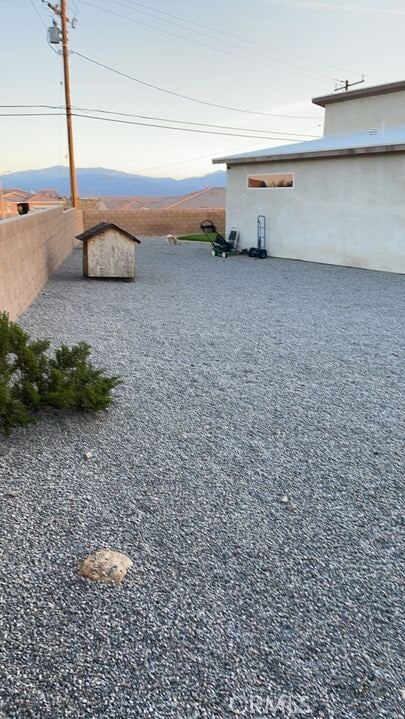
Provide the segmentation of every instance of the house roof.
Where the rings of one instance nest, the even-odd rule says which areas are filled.
[[[79,197],[79,208],[82,209],[108,209],[104,204],[99,198],[95,197]]]
[[[405,152],[405,126],[384,129],[373,129],[356,133],[329,135],[315,140],[274,147],[246,153],[214,159],[213,164],[226,163],[230,165],[235,164],[256,163],[276,161],[284,161],[296,159],[318,159],[336,157],[352,157],[373,154],[383,154],[393,152]]]
[[[208,188],[181,196],[111,196],[102,196],[100,199],[107,209],[143,210],[169,209],[206,208],[221,208],[225,206],[225,188]]]
[[[90,239],[95,236],[102,234],[108,230],[113,229],[119,232],[124,235],[129,239],[137,243],[137,244],[141,244],[140,240],[122,228],[113,223],[101,222],[77,236],[76,239],[83,241],[83,242]]]
[[[56,191],[48,190],[41,190],[33,194],[29,195],[29,199],[33,201],[62,201],[65,199],[59,195]]]
[[[180,198],[172,204],[168,206],[168,209],[183,209],[206,208],[208,209],[221,208],[225,207],[225,188],[218,188],[208,187]]]
[[[2,194],[4,199],[12,201],[18,202],[22,200],[28,199],[32,197],[32,193],[21,190],[17,188],[13,188],[9,189],[4,189]]]
[[[172,197],[148,196],[103,196],[99,198],[103,202],[107,209],[158,209],[165,208],[180,198],[178,196]]]
[[[116,209],[122,209],[128,202],[131,198],[128,196],[100,196],[98,199],[104,204],[107,209],[115,210]]]
[[[329,104],[354,100],[369,97],[405,91],[405,81],[399,81],[401,82],[387,83],[378,85],[344,92],[337,92],[324,96],[313,98],[312,103],[322,107],[324,107]]]

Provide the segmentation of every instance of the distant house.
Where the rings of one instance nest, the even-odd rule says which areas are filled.
[[[29,205],[31,210],[39,210],[46,209],[52,207],[68,207],[68,202],[67,198],[60,197],[56,191],[45,190],[41,190],[28,198]]]
[[[11,202],[17,203],[21,202],[28,201],[32,194],[31,192],[28,192],[14,188],[12,189],[4,189],[2,195],[4,200]]]
[[[182,196],[134,196],[130,197],[126,196],[105,196],[98,198],[98,202],[103,204],[98,209],[125,210],[135,210],[176,209],[225,208],[225,188],[205,188],[205,189]]]
[[[0,187],[0,219],[6,219],[18,215],[17,204],[21,202],[25,202],[31,195],[31,193],[20,190],[16,188],[6,189]]]
[[[33,198],[37,196],[41,199],[59,200],[61,197],[57,191],[52,189],[42,189],[36,193],[33,194]]]
[[[211,209],[217,209],[224,208],[225,206],[226,193],[225,188],[206,188],[200,191],[192,193],[183,197],[179,198],[169,206],[172,209],[200,209],[204,208]]]
[[[104,202],[99,198],[94,197],[84,198],[80,197],[79,200],[79,209],[88,210],[92,209],[95,210],[104,210],[108,209]]]
[[[18,215],[17,208],[17,202],[5,200],[0,198],[0,219],[6,219]]]
[[[45,209],[53,207],[67,206],[68,202],[66,198],[60,197],[56,190],[41,190],[35,193],[14,188],[5,190],[0,195],[0,216],[5,216],[10,217],[18,215],[17,204],[23,202],[28,202],[31,211]]]
[[[227,201],[226,205],[227,231],[234,227],[239,228],[241,248],[247,248],[256,244],[256,221],[258,215],[265,215],[267,222],[267,248],[270,256],[405,273],[405,81],[314,98],[313,103],[325,109],[324,135],[322,139],[218,158],[213,162],[227,164]]]

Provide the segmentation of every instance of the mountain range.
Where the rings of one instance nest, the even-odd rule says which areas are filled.
[[[201,190],[207,187],[225,187],[227,174],[223,171],[216,171],[201,177],[194,177],[178,180],[168,177],[150,177],[122,172],[101,167],[99,168],[77,168],[77,174],[80,197],[121,196],[134,196],[138,195],[149,196],[180,196]],[[5,188],[18,188],[23,190],[36,192],[45,188],[55,190],[62,196],[69,196],[70,192],[68,167],[62,166],[57,166],[48,168],[15,172],[0,177]]]

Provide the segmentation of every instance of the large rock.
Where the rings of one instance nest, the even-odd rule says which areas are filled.
[[[79,574],[84,577],[94,581],[100,581],[106,583],[121,583],[125,577],[128,570],[133,564],[130,558],[123,554],[109,549],[101,549],[90,555],[80,563],[79,570]]]

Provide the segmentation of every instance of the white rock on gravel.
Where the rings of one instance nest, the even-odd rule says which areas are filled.
[[[121,583],[125,577],[129,568],[133,565],[132,560],[122,553],[108,549],[101,549],[87,557],[80,563],[79,570],[80,576],[94,581],[98,581],[106,583]]]

